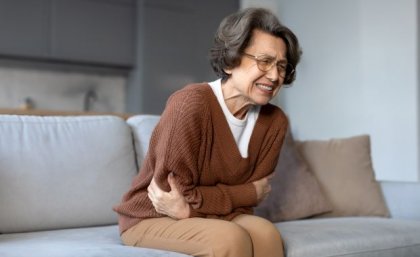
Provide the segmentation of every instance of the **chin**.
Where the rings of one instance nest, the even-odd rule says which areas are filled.
[[[273,98],[268,98],[266,99],[257,99],[255,102],[256,105],[258,105],[262,106],[268,104],[272,99]]]

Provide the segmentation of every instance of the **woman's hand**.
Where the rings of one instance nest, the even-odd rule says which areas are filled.
[[[152,203],[155,209],[158,213],[163,214],[175,219],[184,219],[189,217],[190,213],[190,206],[186,201],[184,197],[177,188],[172,172],[168,177],[168,182],[172,191],[166,192],[160,189],[153,178],[148,188],[148,196]]]
[[[257,202],[259,203],[263,201],[269,194],[271,190],[270,180],[274,175],[273,173],[269,175],[260,179],[261,180],[254,181],[253,183],[256,189],[257,197]]]

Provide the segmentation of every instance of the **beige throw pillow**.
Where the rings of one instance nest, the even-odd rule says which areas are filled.
[[[370,138],[366,135],[362,135],[349,138],[325,140],[320,140],[304,141],[297,144],[298,149],[317,178],[324,193],[333,207],[333,211],[323,215],[328,217],[337,216],[390,216],[385,203],[379,183],[375,179],[371,158],[370,145]]]
[[[255,208],[255,214],[275,222],[299,219],[306,218],[318,214],[324,213],[331,210],[331,206],[324,196],[314,175],[309,171],[308,167],[299,153],[296,148],[292,135],[288,132],[286,135],[277,166],[275,170],[275,174],[271,181],[272,190],[267,199],[262,202],[259,206]]]

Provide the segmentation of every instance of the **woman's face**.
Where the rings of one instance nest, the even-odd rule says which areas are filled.
[[[240,65],[232,69],[227,69],[224,71],[231,75],[226,82],[228,84],[232,87],[231,89],[236,91],[237,94],[241,96],[242,101],[248,102],[248,104],[261,105],[267,104],[279,91],[284,80],[284,74],[282,74],[278,67],[283,67],[287,63],[286,54],[286,47],[285,43],[282,39],[260,30],[254,30],[250,41],[250,45],[246,48],[242,57]],[[268,70],[263,72],[260,68],[264,65],[264,60],[266,62],[271,61],[275,64]],[[258,67],[256,57],[262,61]]]

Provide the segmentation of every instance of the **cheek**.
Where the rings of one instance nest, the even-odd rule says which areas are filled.
[[[241,87],[245,87],[245,85],[248,89],[252,89],[253,85],[257,80],[261,79],[264,75],[265,74],[255,67],[250,66],[252,67],[249,67],[238,70],[232,74],[231,78],[237,82]]]
[[[277,96],[277,94],[278,96],[280,91],[282,87],[281,85],[277,88],[276,88],[273,94],[273,97]]]
[[[251,83],[252,81],[252,83],[264,77],[265,75],[264,73],[258,70],[249,70],[248,72],[243,75],[246,76]]]
[[[240,70],[241,70],[241,74],[247,77],[251,77],[249,78],[256,77],[260,77],[265,74],[259,70],[255,62],[252,63],[247,65],[243,65]]]

